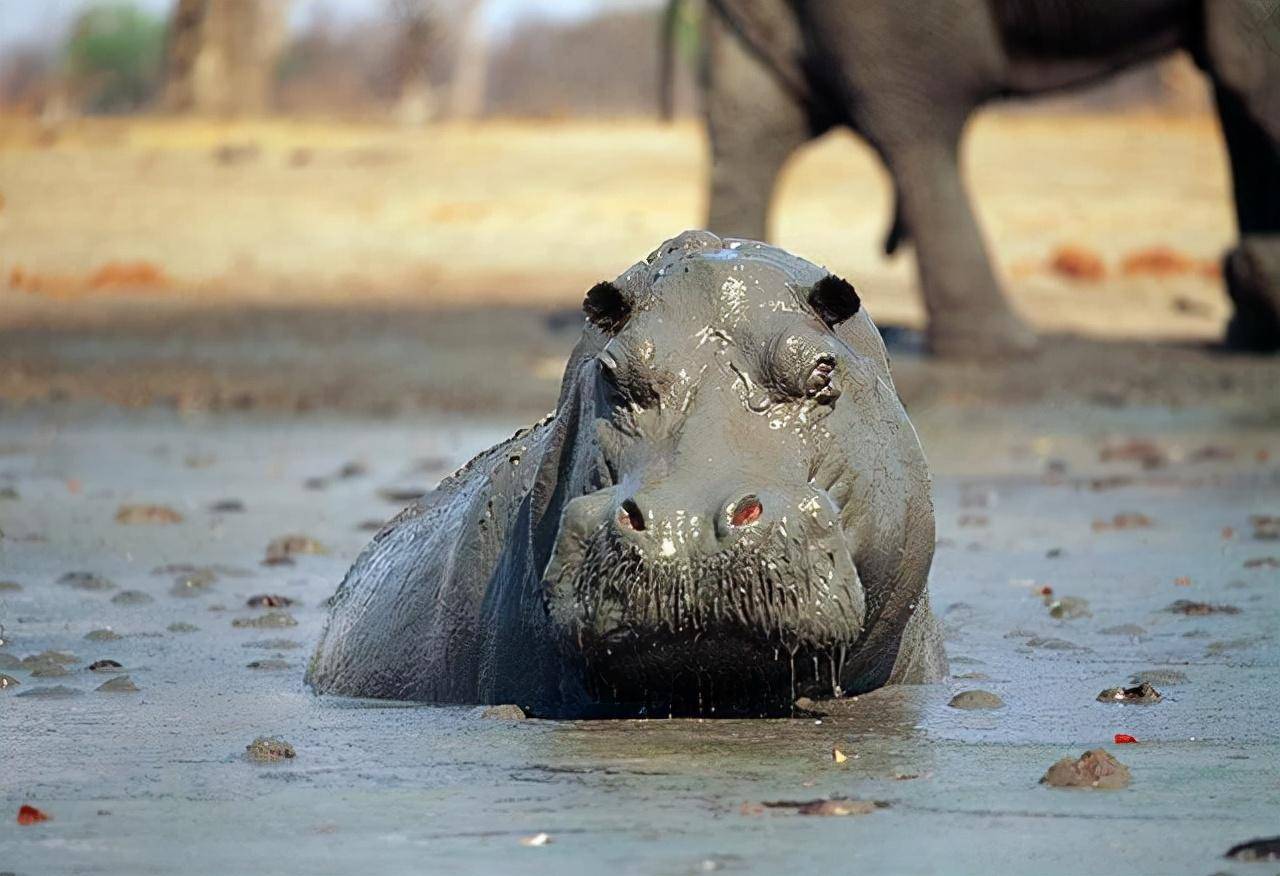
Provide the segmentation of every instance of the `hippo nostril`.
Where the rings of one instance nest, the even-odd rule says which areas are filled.
[[[622,502],[619,510],[618,519],[621,526],[628,527],[637,531],[642,531],[646,528],[644,519],[639,508],[633,500],[629,499]]]
[[[757,496],[748,495],[737,502],[732,512],[730,521],[733,526],[740,527],[749,525],[759,520],[763,513],[763,507]]]

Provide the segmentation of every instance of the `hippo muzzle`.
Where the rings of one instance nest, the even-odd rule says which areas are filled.
[[[665,703],[673,710],[760,712],[788,706],[799,695],[840,695],[840,666],[862,633],[866,609],[864,592],[831,497],[812,484],[729,490],[717,483],[693,492],[685,482],[679,491],[690,500],[695,493],[726,494],[720,501],[681,501],[658,490],[605,489],[568,503],[561,521],[561,532],[544,580],[548,611],[567,648],[585,662],[595,693],[617,701]]]

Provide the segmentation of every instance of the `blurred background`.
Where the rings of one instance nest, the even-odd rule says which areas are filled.
[[[133,404],[224,405],[232,395],[245,405],[369,398],[357,358],[376,376],[407,367],[396,343],[448,364],[448,345],[506,331],[527,348],[509,361],[540,387],[535,409],[552,398],[577,305],[590,283],[616,275],[668,236],[705,223],[707,150],[698,104],[699,4],[684,3],[674,25],[674,122],[659,120],[663,5],[655,0],[100,0],[0,1],[0,396],[12,400],[83,396]],[[999,271],[1016,305],[1039,330],[1098,337],[1199,342],[1219,338],[1229,310],[1217,263],[1235,235],[1226,155],[1205,83],[1187,58],[1176,56],[1121,75],[1092,90],[1028,102],[1007,102],[979,114],[965,142],[965,170]],[[910,254],[882,255],[893,200],[884,170],[862,140],[838,130],[805,147],[785,168],[774,206],[774,241],[852,278],[881,325],[919,328],[923,318]],[[341,338],[388,343],[336,367]],[[428,403],[456,403],[443,378],[424,390]],[[294,375],[262,373],[263,357],[299,364]],[[95,356],[71,350],[74,339],[92,339]],[[324,338],[329,359],[312,362],[316,338]],[[403,403],[400,390],[380,394],[382,407]]]

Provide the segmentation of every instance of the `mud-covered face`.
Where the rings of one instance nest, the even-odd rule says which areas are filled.
[[[600,488],[567,503],[545,579],[548,607],[568,646],[584,657],[594,694],[602,699],[682,712],[760,713],[787,710],[798,694],[838,694],[840,664],[862,630],[866,605],[832,481],[850,474],[831,426],[844,394],[854,389],[855,355],[832,328],[857,312],[859,301],[850,284],[798,260],[756,243],[715,240],[716,246],[696,245],[657,254],[614,283],[592,288],[584,309],[603,335],[597,355],[581,367],[592,401]]]

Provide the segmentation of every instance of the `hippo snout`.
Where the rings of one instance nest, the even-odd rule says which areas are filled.
[[[791,495],[777,486],[751,489],[737,486],[717,490],[723,498],[697,505],[688,498],[673,500],[660,489],[632,490],[613,487],[568,503],[561,525],[561,535],[544,579],[548,611],[569,645],[590,662],[610,661],[624,653],[641,654],[644,673],[682,672],[706,673],[697,643],[718,642],[717,659],[726,652],[752,653],[752,662],[786,660],[799,649],[837,650],[857,642],[865,619],[865,594],[831,501],[808,485]]]

